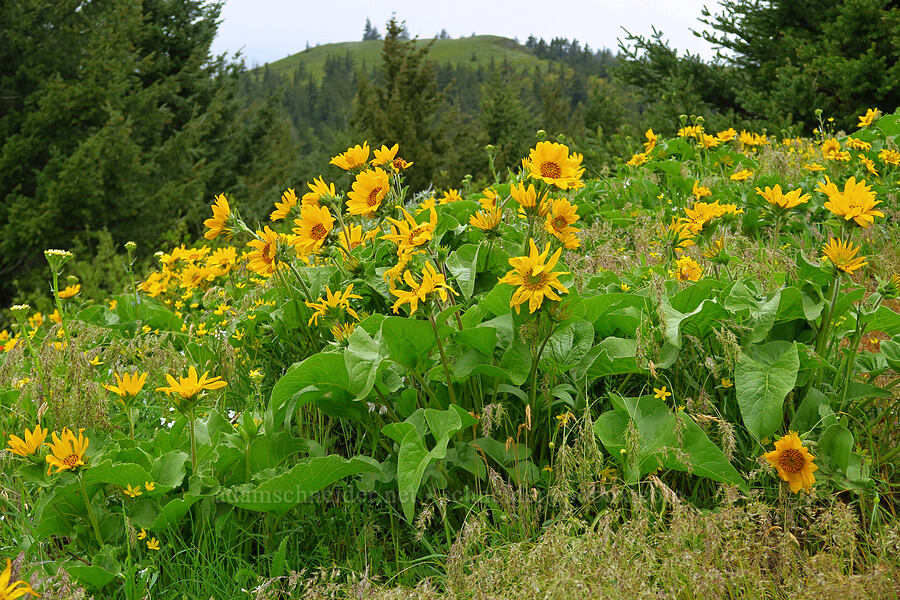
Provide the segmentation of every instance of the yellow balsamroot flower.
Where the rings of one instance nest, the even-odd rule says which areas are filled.
[[[573,189],[583,187],[581,179],[584,169],[581,165],[583,155],[576,153],[569,155],[569,148],[565,145],[557,143],[541,141],[529,153],[529,157],[523,160],[523,167],[528,176],[534,178],[563,189]]]
[[[227,386],[227,382],[223,381],[220,376],[208,378],[208,372],[204,372],[202,376],[198,376],[196,369],[190,365],[187,377],[180,377],[177,379],[168,373],[165,376],[169,386],[156,388],[156,391],[161,391],[169,395],[174,395],[179,397],[184,400],[191,399],[203,391],[219,389]]]
[[[114,386],[106,384],[102,384],[104,388],[116,394],[123,400],[126,396],[134,398],[139,393],[145,384],[148,373],[145,372],[140,374],[136,372],[134,374],[126,373],[121,376],[117,373],[114,374],[117,385]]]
[[[775,450],[764,454],[769,463],[776,469],[780,478],[788,483],[792,493],[798,493],[802,487],[809,493],[815,481],[813,473],[819,468],[812,462],[815,458],[802,443],[796,432],[792,431],[775,442]]]
[[[370,164],[374,166],[380,166],[393,163],[397,154],[400,145],[396,143],[390,148],[383,144],[380,149],[374,150],[374,158],[372,159]]]
[[[275,202],[275,209],[270,215],[270,220],[274,222],[288,217],[298,202],[298,198],[293,188],[290,188],[282,193],[281,202]]]
[[[375,239],[378,234],[378,230],[374,230],[364,233],[360,225],[352,225],[341,230],[338,236],[338,240],[341,246],[348,252],[360,246],[364,246],[366,242]]]
[[[351,187],[346,204],[349,214],[356,215],[374,216],[388,192],[390,187],[389,174],[380,167],[373,170],[367,170],[358,174]]]
[[[822,260],[827,260],[836,268],[849,274],[851,274],[856,270],[868,264],[864,256],[856,257],[861,247],[855,246],[849,240],[845,243],[844,241],[830,238],[828,243],[822,247],[823,253]]]
[[[874,161],[870,159],[863,154],[857,154],[860,161],[865,167],[868,173],[872,174],[877,176],[878,174]]]
[[[880,112],[877,108],[873,109],[869,108],[864,115],[858,117],[859,121],[857,128],[867,127],[871,125],[880,114]]]
[[[690,257],[684,256],[676,261],[676,265],[675,276],[678,281],[690,281],[694,282],[699,280],[702,276],[702,270],[699,264]]]
[[[545,297],[558,301],[562,298],[555,292],[568,293],[568,289],[558,280],[559,276],[568,272],[552,272],[560,257],[562,248],[558,248],[553,255],[549,256],[550,244],[546,246],[543,252],[539,252],[533,239],[529,239],[529,252],[528,256],[512,257],[508,259],[509,264],[514,268],[498,281],[504,283],[518,287],[510,299],[510,307],[515,309],[519,313],[521,304],[528,301],[530,314],[540,308]]]
[[[335,220],[327,207],[323,206],[304,204],[301,208],[301,218],[293,220],[296,226],[292,230],[296,236],[296,245],[300,251],[306,254],[313,254],[319,251],[333,228]]]
[[[333,326],[330,330],[336,341],[344,343],[355,329],[355,323],[340,323]]]
[[[62,290],[59,291],[59,297],[63,299],[67,299],[71,298],[75,296],[80,292],[81,288],[81,284],[77,284],[68,286]]]
[[[391,227],[392,233],[383,235],[380,239],[385,239],[397,244],[398,254],[407,252],[430,242],[437,224],[437,215],[435,209],[431,206],[429,220],[420,224],[406,210],[401,208],[405,220],[388,218],[392,225]]]
[[[703,133],[698,140],[701,147],[705,149],[710,149],[718,147],[722,141],[718,137],[710,135]]]
[[[558,239],[562,240],[579,231],[579,230],[571,225],[580,218],[577,212],[577,205],[573,205],[566,199],[555,199],[550,201],[550,205],[544,225],[544,229]]]
[[[896,150],[888,149],[884,149],[879,152],[878,158],[887,165],[896,166],[900,166],[900,153]]]
[[[231,210],[228,201],[224,194],[219,194],[212,205],[213,217],[205,220],[204,224],[209,230],[203,235],[207,239],[212,240],[220,234],[225,233],[229,238],[233,231],[226,225],[231,216]]]
[[[359,316],[354,310],[350,308],[349,299],[362,299],[361,296],[352,293],[353,288],[353,284],[349,284],[346,290],[342,292],[339,290],[335,293],[331,292],[330,287],[326,286],[326,298],[321,297],[315,302],[304,302],[308,307],[315,310],[309,321],[307,326],[318,325],[318,320],[319,316],[326,317],[329,313],[333,316],[342,311],[346,312],[359,321]]]
[[[841,151],[841,147],[839,141],[833,138],[829,138],[823,142],[820,148],[821,153],[823,157],[827,160],[832,160],[835,154]]]
[[[734,128],[729,128],[729,129],[717,132],[716,136],[719,140],[723,142],[727,142],[732,140],[736,138],[738,134]]]
[[[217,276],[226,275],[235,264],[237,259],[236,250],[232,245],[224,248],[219,248],[213,251],[211,255],[206,260],[206,265],[209,270]]]
[[[644,134],[647,141],[644,142],[645,153],[650,152],[655,146],[658,140],[658,136],[651,130],[653,129],[648,129]]]
[[[442,205],[457,202],[462,200],[459,190],[450,188],[448,191],[444,192],[443,196],[438,200],[438,204]]]
[[[809,171],[814,172],[824,171],[825,167],[818,163],[812,162],[803,165],[803,168]]]
[[[34,428],[30,433],[26,428],[24,434],[24,440],[11,434],[7,443],[9,447],[8,450],[12,453],[24,457],[35,454],[45,440],[48,430],[41,428],[40,424],[36,424]]]
[[[539,198],[536,190],[533,184],[529,184],[527,188],[522,182],[510,185],[510,194],[513,200],[517,202],[521,210],[528,214],[534,215],[540,213],[540,207],[547,199],[546,193]]]
[[[851,149],[867,151],[871,149],[871,144],[863,140],[856,138],[851,137],[846,139],[845,143],[846,147]]]
[[[847,221],[854,220],[860,227],[867,228],[874,222],[874,217],[884,217],[884,213],[874,208],[882,202],[874,200],[876,195],[870,186],[866,186],[865,180],[856,181],[855,177],[848,178],[842,192],[826,175],[826,183],[820,183],[817,190],[827,195],[829,200],[823,206],[837,216],[842,217]]]
[[[692,189],[692,194],[697,201],[704,197],[711,196],[712,192],[711,192],[710,188],[700,185],[698,180],[695,180]]]
[[[497,192],[489,187],[482,190],[483,198],[480,198],[479,201],[481,208],[486,211],[490,211],[499,206],[500,198]]]
[[[40,597],[24,580],[20,580],[13,582],[11,580],[11,559],[6,559],[7,564],[4,570],[0,574],[0,599],[5,600],[15,600],[29,594]]]
[[[313,183],[307,183],[307,187],[311,190],[302,196],[302,204],[318,205],[324,197],[336,197],[337,195],[334,184],[326,184],[321,176],[313,180]]]
[[[416,312],[419,302],[426,302],[429,294],[437,293],[442,302],[448,299],[448,292],[458,296],[456,291],[446,283],[445,276],[436,272],[436,270],[430,263],[426,263],[421,273],[421,282],[416,282],[410,271],[406,270],[403,275],[403,280],[411,289],[410,291],[395,289],[390,291],[399,298],[392,307],[394,313],[398,313],[401,305],[409,303],[411,314]]]
[[[783,193],[780,185],[776,184],[773,189],[766,185],[765,190],[756,187],[757,194],[767,201],[773,207],[778,209],[787,210],[794,208],[809,201],[811,197],[809,194],[802,194],[802,189],[798,188],[786,194]]]
[[[638,153],[633,155],[626,163],[627,165],[632,166],[640,166],[644,164],[648,161],[648,155],[645,153]]]
[[[691,137],[699,139],[703,132],[703,128],[702,125],[694,125],[680,128],[677,133],[678,137],[686,138],[687,137]]]
[[[260,275],[268,277],[274,274],[277,265],[276,260],[279,235],[278,233],[265,226],[263,231],[256,231],[258,238],[247,243],[253,250],[247,254],[248,264],[248,268]]]
[[[735,181],[743,181],[753,177],[753,172],[747,169],[742,170],[734,173],[730,176],[730,180]]]
[[[126,488],[123,489],[123,493],[131,498],[135,498],[143,494],[141,490],[141,486],[132,487],[129,483]]]
[[[751,147],[763,145],[767,145],[768,141],[767,136],[749,132],[742,130],[739,135],[739,140],[744,146]]]
[[[52,467],[56,467],[58,473],[64,470],[75,470],[80,466],[85,466],[84,455],[89,444],[89,439],[83,436],[84,429],[80,429],[77,439],[69,428],[64,428],[61,437],[55,432],[52,433],[52,443],[45,444],[51,449],[45,459],[48,464],[48,476]]]
[[[475,214],[470,216],[469,220],[469,224],[473,227],[486,231],[491,231],[498,227],[502,219],[502,210],[498,207],[479,211]]]
[[[329,164],[335,165],[344,170],[352,170],[365,164],[368,160],[370,149],[366,140],[362,146],[358,145],[350,148],[346,151],[332,158]]]

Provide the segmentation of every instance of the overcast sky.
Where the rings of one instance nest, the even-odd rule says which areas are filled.
[[[443,28],[454,38],[475,34],[494,34],[525,41],[530,34],[548,41],[554,37],[573,38],[596,49],[605,47],[616,50],[618,38],[624,38],[623,27],[634,34],[650,35],[652,25],[663,31],[671,46],[710,58],[715,53],[708,44],[691,34],[690,29],[699,29],[702,24],[697,20],[705,4],[718,13],[718,0],[546,0],[542,2],[498,0],[456,0],[452,1],[400,0],[341,0],[337,1],[281,0],[225,0],[218,36],[213,45],[213,53],[233,53],[240,50],[249,66],[271,62],[302,50],[308,45],[360,40],[367,17],[383,35],[385,23],[394,11],[405,22],[411,34],[424,38],[436,36]]]

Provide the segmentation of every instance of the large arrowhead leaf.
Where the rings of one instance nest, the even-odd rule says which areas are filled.
[[[229,495],[223,495],[223,499],[234,506],[260,512],[270,512],[281,515],[302,502],[309,500],[315,493],[343,478],[356,474],[365,472],[378,473],[380,469],[377,462],[367,457],[357,457],[348,460],[336,454],[323,457],[311,458],[297,464],[289,471],[266,481],[254,488],[250,486],[242,486]]]
[[[414,369],[427,359],[429,352],[436,342],[434,331],[428,321],[402,317],[392,316],[387,318],[382,322],[381,333],[385,342],[388,346],[390,359],[410,369]]]
[[[738,402],[744,423],[748,430],[758,439],[772,436],[783,424],[783,406],[785,398],[795,385],[800,363],[796,345],[788,342],[776,341],[762,345],[752,346],[745,352],[741,352],[735,370],[735,384]]]

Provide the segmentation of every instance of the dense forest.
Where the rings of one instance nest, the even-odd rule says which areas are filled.
[[[62,245],[84,258],[74,264],[88,295],[117,288],[124,277],[120,246],[133,239],[143,261],[161,246],[198,238],[195,225],[216,193],[226,193],[250,223],[261,218],[286,187],[302,188],[334,154],[365,139],[372,145],[400,142],[402,155],[417,164],[407,180],[413,189],[460,187],[465,178],[474,186],[493,179],[489,155],[501,176],[528,149],[539,129],[583,154],[588,175],[597,175],[637,148],[644,129],[672,133],[681,114],[703,114],[711,128],[719,123],[778,132],[809,132],[814,125],[813,108],[822,108],[840,127],[852,127],[852,117],[871,107],[894,111],[900,92],[900,8],[885,0],[724,1],[719,14],[703,13],[714,33],[704,35],[728,53],[709,63],[669,47],[660,32],[650,38],[630,36],[613,52],[557,37],[548,41],[531,37],[518,48],[538,59],[531,67],[505,61],[432,62],[429,44],[410,39],[402,21],[387,22],[383,37],[368,20],[361,37],[382,47],[378,61],[357,63],[349,53],[329,55],[320,77],[299,63],[287,72],[268,65],[255,69],[209,54],[221,7],[198,0],[66,0],[54,3],[26,0],[0,5],[0,254],[0,304],[43,295],[47,282],[41,250]]]

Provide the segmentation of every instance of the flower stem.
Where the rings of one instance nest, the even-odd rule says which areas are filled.
[[[58,279],[59,275],[57,271],[53,269],[53,275],[52,280],[53,290],[56,306],[60,317],[60,321],[64,334],[66,342],[66,347],[72,349],[70,338],[61,300],[58,287]]]
[[[196,449],[195,426],[195,412],[193,408],[192,408],[189,415],[190,421],[191,452],[192,462],[192,474],[196,474],[197,466]]]
[[[448,388],[451,404],[456,404],[455,394],[446,358],[434,317],[429,315],[429,320],[432,326],[436,339],[437,344],[440,354],[443,368]]]

